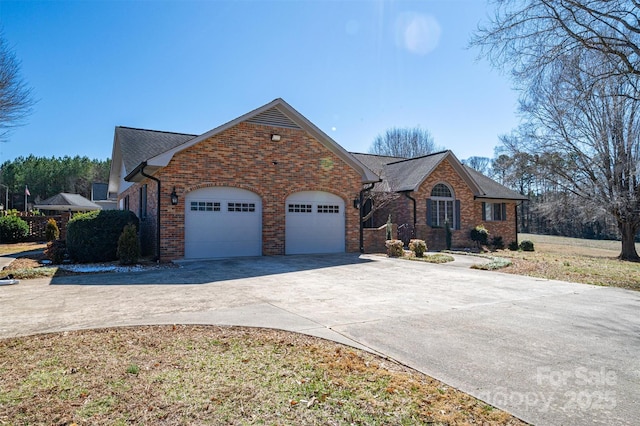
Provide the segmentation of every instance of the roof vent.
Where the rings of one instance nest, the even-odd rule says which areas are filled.
[[[275,107],[267,110],[247,120],[247,122],[255,124],[266,125],[276,127],[282,127],[287,128],[300,129],[300,127],[276,108]]]

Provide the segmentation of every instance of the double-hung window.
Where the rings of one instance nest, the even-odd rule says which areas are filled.
[[[491,203],[483,202],[483,220],[490,221],[507,221],[507,212],[505,203]]]

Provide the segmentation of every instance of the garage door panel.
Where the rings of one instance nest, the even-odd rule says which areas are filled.
[[[187,209],[185,217],[185,258],[209,258],[251,256],[258,256],[262,254],[261,200],[258,195],[246,190],[235,188],[220,187],[201,189],[188,194],[186,199],[187,203]]]
[[[293,194],[287,198],[285,206],[286,216],[285,253],[290,254],[334,253],[345,251],[345,236],[344,201],[336,195],[320,191],[306,191]]]

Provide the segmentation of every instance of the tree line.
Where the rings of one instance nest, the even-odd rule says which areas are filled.
[[[30,155],[26,157],[19,157],[13,160],[4,162],[0,167],[0,198],[0,203],[5,204],[5,189],[9,194],[9,209],[15,208],[20,210],[24,208],[25,187],[27,187],[30,194],[27,201],[36,203],[61,192],[76,193],[90,199],[92,182],[108,182],[111,159],[101,160],[78,156],[72,157],[68,156],[47,158]]]

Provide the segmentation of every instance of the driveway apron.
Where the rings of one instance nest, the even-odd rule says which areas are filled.
[[[574,425],[597,424],[637,424],[640,395],[640,293],[636,292],[468,269],[474,258],[462,256],[450,264],[440,265],[386,258],[380,255],[339,255],[266,257],[181,263],[180,268],[121,274],[97,274],[22,281],[19,285],[0,287],[0,337],[86,328],[146,324],[208,324],[253,326],[277,328],[324,337],[388,356],[535,424]]]

